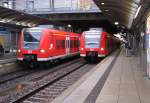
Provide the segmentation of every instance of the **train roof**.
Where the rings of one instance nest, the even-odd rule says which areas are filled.
[[[52,29],[48,29],[51,31],[55,33],[60,33],[66,35],[66,34],[71,35],[80,35],[77,33],[71,32],[60,30]]]
[[[105,29],[100,27],[93,27],[89,29],[89,31],[93,30],[98,31],[105,31]]]
[[[71,32],[60,30],[53,29],[42,27],[34,27],[30,28],[25,28],[22,30],[32,30],[30,31],[34,30],[38,31],[36,30],[50,30],[52,32],[64,34],[64,35],[68,33],[69,35],[73,34],[80,35],[77,33]]]

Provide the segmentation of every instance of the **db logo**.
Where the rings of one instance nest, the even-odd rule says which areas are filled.
[[[31,54],[33,52],[30,50],[28,50],[28,53]]]

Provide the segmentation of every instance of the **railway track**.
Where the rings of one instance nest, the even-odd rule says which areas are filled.
[[[23,81],[27,81],[33,78],[41,78],[47,75],[50,75],[48,74],[55,71],[58,69],[54,69],[60,66],[65,66],[70,65],[78,61],[80,59],[73,58],[75,59],[71,62],[67,64],[63,64],[67,62],[53,64],[50,68],[43,68],[45,69],[39,68],[33,69],[29,70],[31,69],[20,70],[10,73],[0,76],[1,77],[0,84],[0,96],[3,96],[1,92],[6,91],[7,91],[7,87],[9,91],[9,88],[15,87],[16,85]]]
[[[42,85],[46,83],[42,83],[43,81],[45,82],[46,81],[48,80],[45,80],[45,81],[43,79],[45,79],[46,78],[49,80],[52,81],[51,79],[48,79],[48,78],[54,77],[54,78],[56,77],[63,72],[60,70],[67,71],[65,69],[69,67],[74,68],[74,67],[72,67],[73,65],[78,65],[79,61],[80,63],[83,62],[81,59],[77,59],[72,61],[72,62],[68,62],[69,63],[62,64],[55,67],[53,67],[53,69],[51,68],[51,69],[47,69],[42,72],[40,71],[38,73],[33,73],[32,76],[29,75],[30,77],[28,77],[28,79],[30,78],[30,80],[23,82],[16,83],[15,85],[26,85],[26,87],[25,88],[23,88],[23,91],[21,91],[21,92],[24,92],[24,90],[27,90],[28,92],[25,93],[25,94],[29,92],[28,90],[32,90],[30,88],[27,87],[31,87],[33,89],[32,87],[38,86],[37,85]],[[20,93],[20,91],[19,92],[18,91],[13,91],[13,93],[12,92],[9,94],[3,96],[3,95],[0,97],[0,103],[6,103],[6,101],[5,100],[7,100],[7,103],[10,103],[11,102],[11,100],[14,100],[14,99],[11,99],[12,97],[14,97],[15,94],[15,97],[17,97],[17,98],[20,97],[21,95],[24,94],[24,93]],[[3,94],[3,92],[5,92],[5,91],[0,91],[0,95]],[[10,82],[10,81],[8,83],[10,83],[11,84],[11,88],[13,83]],[[30,85],[31,82],[31,85]],[[49,76],[51,76],[49,77]],[[19,79],[21,79],[19,78]],[[5,85],[5,83],[4,84]],[[34,85],[36,85],[34,86]],[[16,96],[16,95],[18,95]],[[66,68],[65,68],[66,67]],[[48,77],[48,78],[47,77]],[[7,84],[7,83],[6,83]],[[0,87],[1,88],[1,87]],[[26,89],[27,88],[27,89]],[[5,102],[4,102],[5,101]],[[8,102],[9,101],[9,102]]]
[[[67,75],[59,80],[55,82],[51,85],[36,93],[30,97],[26,99],[23,101],[20,102],[24,103],[44,103],[42,102],[47,103],[47,102],[49,103],[51,102],[63,92],[73,84],[80,78],[95,66],[96,65],[91,65],[87,64],[83,66],[77,70],[73,72],[68,75]]]
[[[20,78],[31,74],[35,72],[35,70],[21,70],[17,71],[11,73],[7,73],[9,74],[2,76],[4,75],[0,76],[1,80],[0,81],[0,85],[1,85],[7,82]]]
[[[59,95],[66,89],[76,81],[83,75],[91,69],[91,68],[96,65],[91,65],[87,64],[83,61],[78,59],[75,63],[70,64],[68,63],[66,67],[66,65],[58,66],[55,70],[51,69],[52,70],[51,73],[44,74],[38,77],[34,78],[27,82],[22,83],[19,85],[24,85],[24,88],[19,92],[15,92],[14,94],[10,94],[10,95],[3,98],[0,98],[0,102],[2,103],[6,103],[7,100],[7,103],[18,103],[22,102],[25,103],[30,101],[32,103],[36,102],[34,101],[38,101],[42,102],[42,100],[46,100],[51,101]],[[42,95],[43,93],[48,95]],[[50,99],[46,99],[46,97],[48,98]],[[46,92],[49,91],[51,92]],[[42,97],[44,98],[41,98]]]
[[[20,98],[13,102],[14,103],[19,103],[23,102],[24,103],[29,101],[32,102],[36,102],[37,99],[32,99],[35,97],[39,97],[37,96],[39,93],[40,92],[46,88],[48,88],[48,87],[53,85],[55,83],[61,80],[69,75],[74,72],[78,70],[82,67],[86,65],[86,63],[83,63],[75,67],[70,70],[68,70],[68,71],[63,73],[62,71],[62,74],[51,81],[40,87],[36,89],[24,96]],[[58,88],[55,92],[56,94],[58,92]],[[40,101],[43,102],[45,101]],[[53,92],[54,94],[54,91]]]

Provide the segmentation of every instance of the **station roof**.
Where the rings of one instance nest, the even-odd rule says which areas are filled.
[[[22,27],[20,26],[25,27],[30,27],[40,24],[50,23],[53,24],[58,24],[60,23],[53,22],[47,19],[36,16],[31,15],[26,13],[14,10],[6,8],[0,6],[0,25],[3,25],[7,26],[5,25],[12,26],[17,26]]]
[[[118,22],[119,24],[128,28],[131,28],[133,21],[136,17],[137,16],[135,16],[138,10],[138,9],[140,6],[141,1],[144,1],[142,0],[94,0],[95,2],[105,15],[112,23]]]

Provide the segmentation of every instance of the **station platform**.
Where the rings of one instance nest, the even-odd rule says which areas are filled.
[[[140,59],[138,56],[134,57],[135,56],[128,57],[125,55],[125,51],[123,50],[122,49],[118,56],[117,55],[117,54],[118,53],[114,53],[106,58],[93,69],[85,75],[73,85],[69,88],[52,102],[53,103],[150,103],[150,79],[144,77],[144,73],[143,71],[140,67]],[[116,55],[117,57],[116,56],[116,60],[115,57]]]

